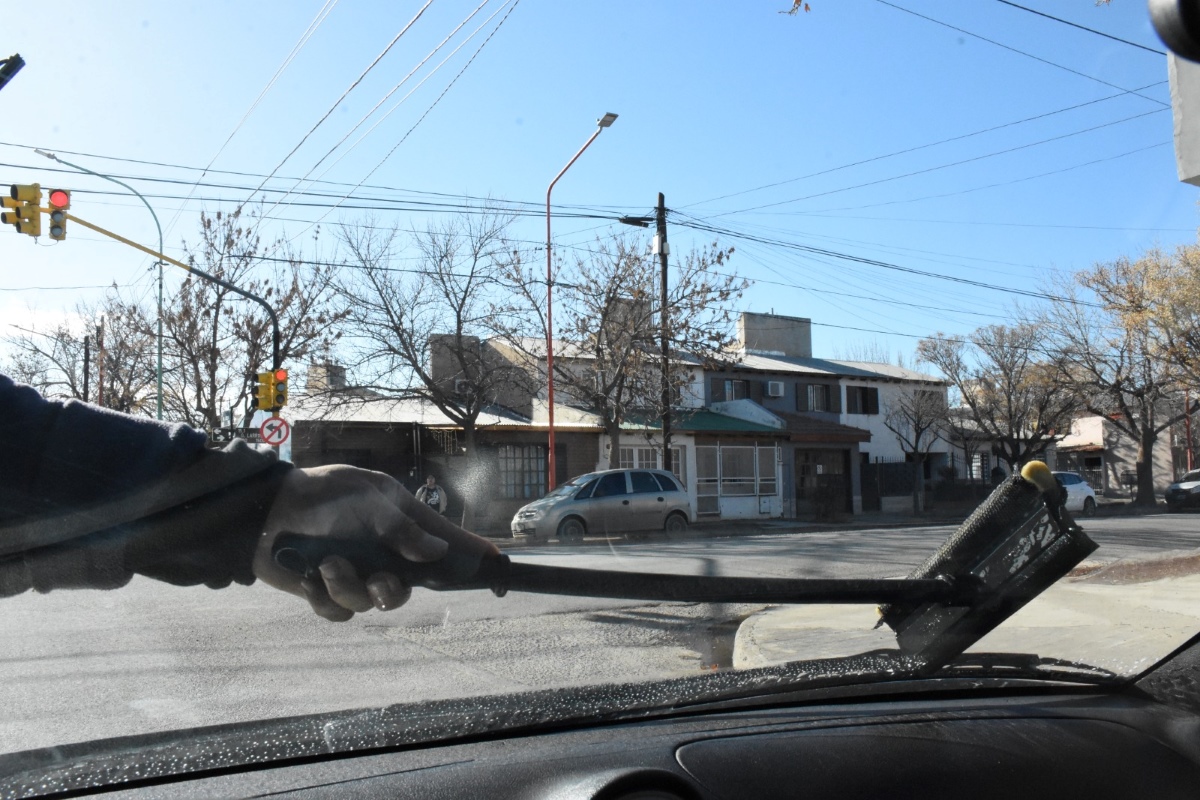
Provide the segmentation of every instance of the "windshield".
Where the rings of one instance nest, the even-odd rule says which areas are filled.
[[[546,497],[564,497],[570,495],[576,491],[581,487],[586,485],[596,477],[594,474],[586,474],[570,480],[553,489],[546,492]]]
[[[1171,483],[1197,480],[1195,408],[1200,342],[1196,182],[1200,169],[1176,151],[1174,132],[1200,123],[1173,115],[1171,81],[1193,81],[1198,67],[1169,59],[1142,1],[1002,4],[859,0],[760,3],[268,2],[225,13],[174,4],[81,3],[68,14],[9,13],[0,29],[2,68],[0,287],[0,753],[327,713],[487,701],[494,710],[516,693],[571,688],[631,708],[639,686],[663,714],[681,698],[713,700],[773,687],[1010,674],[1101,684],[1136,677],[1200,631],[1196,553],[1200,496]],[[1071,480],[1045,492],[1064,531],[1076,523],[1098,547],[1050,569],[1045,591],[926,670],[902,668],[947,644],[904,640],[911,603],[895,583],[940,592],[925,566],[975,508],[1035,460]],[[853,601],[787,602],[797,579],[876,581]],[[581,576],[574,569],[687,577],[692,583]],[[776,594],[748,592],[736,578],[770,579]],[[576,501],[527,506],[589,486]]]

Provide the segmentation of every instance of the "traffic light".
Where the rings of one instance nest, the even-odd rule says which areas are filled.
[[[274,404],[273,408],[279,409],[287,404],[288,380],[288,370],[281,368],[273,371],[274,385]]]
[[[254,407],[260,410],[277,411],[287,404],[288,378],[288,371],[282,368],[267,372],[258,373],[255,377],[257,385],[254,400]]]
[[[271,410],[273,406],[274,392],[274,376],[273,372],[263,372],[256,375],[256,380],[257,384],[254,401],[254,408],[261,410]]]
[[[61,189],[51,189],[48,194],[50,224],[49,233],[52,240],[61,241],[66,238],[67,211],[70,207],[70,191]]]
[[[41,233],[41,225],[40,206],[42,194],[39,184],[29,185],[10,185],[9,198],[0,198],[3,202],[3,208],[14,209],[0,214],[0,223],[14,225],[18,233],[38,237]]]
[[[6,225],[11,224],[15,226],[19,226],[21,217],[18,209],[21,209],[23,204],[8,196],[0,197],[0,207],[7,210],[0,214],[0,222]]]

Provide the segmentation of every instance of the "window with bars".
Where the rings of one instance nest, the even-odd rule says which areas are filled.
[[[718,446],[696,446],[697,514],[718,514],[720,510],[719,501],[719,494],[720,476],[718,450]]]
[[[697,514],[715,514],[720,512],[719,497],[770,496],[778,494],[777,466],[779,457],[779,451],[777,445],[736,445],[696,446],[696,464]]]
[[[498,450],[498,461],[502,496],[511,499],[536,499],[544,496],[546,484],[546,454],[545,447],[538,445],[503,445]]]
[[[756,479],[755,446],[720,446],[720,491],[723,496],[741,496],[754,495],[756,491]]]
[[[777,448],[773,446],[760,446],[757,450],[758,461],[757,466],[757,494],[761,496],[766,495],[774,495],[778,493],[778,484],[776,478]]]

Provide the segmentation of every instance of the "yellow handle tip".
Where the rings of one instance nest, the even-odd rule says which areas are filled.
[[[1021,476],[1026,480],[1034,484],[1041,492],[1057,492],[1057,482],[1047,465],[1040,461],[1031,461],[1023,466],[1021,470]]]

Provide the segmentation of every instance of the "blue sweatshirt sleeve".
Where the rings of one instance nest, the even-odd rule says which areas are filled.
[[[206,435],[183,424],[163,424],[147,419],[133,417],[72,400],[64,403],[45,400],[34,388],[17,384],[0,374],[0,448],[4,449],[0,465],[0,484],[6,496],[0,508],[0,518],[51,512],[60,507],[75,507],[123,494],[202,459],[206,449]]]
[[[62,403],[45,400],[34,389],[0,377],[0,598],[31,589],[44,592],[57,588],[116,588],[138,574],[179,585],[204,584],[215,588],[254,581],[251,565],[257,541],[279,485],[291,465],[279,463],[275,452],[255,450],[239,440],[220,450],[208,449],[205,434],[185,426],[132,417],[72,401]],[[80,530],[64,537],[68,524]],[[79,528],[80,509],[86,525]],[[23,543],[14,553],[13,541]]]

